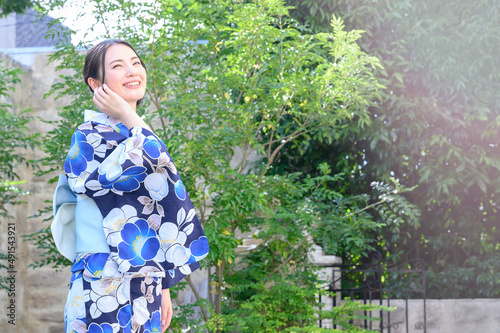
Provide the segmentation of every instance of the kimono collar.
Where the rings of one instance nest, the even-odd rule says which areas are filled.
[[[86,122],[90,121],[99,123],[108,126],[112,127],[116,132],[121,133],[127,136],[129,131],[127,127],[122,123],[118,120],[107,115],[102,112],[86,109],[84,115],[84,121]]]

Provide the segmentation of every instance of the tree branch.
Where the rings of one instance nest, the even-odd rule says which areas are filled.
[[[198,291],[197,290],[192,280],[190,275],[187,275],[185,278],[192,290],[198,302],[199,301],[202,299],[202,298]],[[200,308],[204,317],[205,321],[209,321],[209,317],[207,311],[202,304],[200,304]]]

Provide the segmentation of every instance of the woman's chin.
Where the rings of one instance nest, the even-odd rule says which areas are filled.
[[[123,98],[130,104],[135,104],[140,100],[144,98],[145,94],[135,94],[133,95],[128,95],[127,98]]]

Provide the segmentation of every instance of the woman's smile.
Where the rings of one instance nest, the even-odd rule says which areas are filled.
[[[136,89],[141,88],[140,83],[139,81],[134,81],[132,82],[131,82],[124,84],[124,86],[129,88]]]

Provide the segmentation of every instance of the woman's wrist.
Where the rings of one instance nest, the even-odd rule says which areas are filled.
[[[145,122],[138,114],[134,112],[129,112],[131,113],[126,113],[119,119],[126,127],[130,129],[134,127],[141,127],[150,130],[150,128]]]

